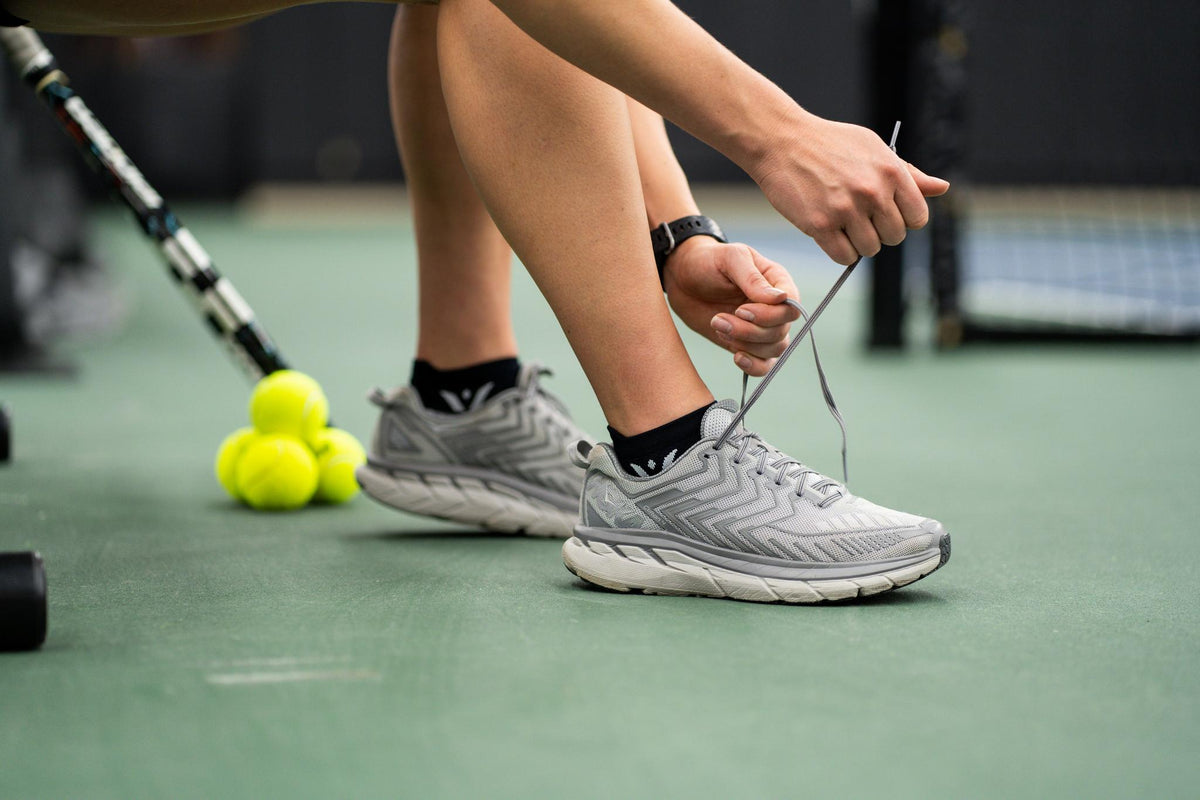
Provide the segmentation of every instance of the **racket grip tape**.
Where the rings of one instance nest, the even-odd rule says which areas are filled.
[[[0,43],[19,75],[26,81],[34,75],[54,66],[54,58],[37,34],[31,28],[21,27],[19,28],[0,28]]]

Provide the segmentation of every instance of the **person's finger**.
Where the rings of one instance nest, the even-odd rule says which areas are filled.
[[[933,197],[945,194],[950,187],[950,183],[944,179],[928,175],[910,163],[905,163],[921,194],[925,197]]]
[[[900,174],[894,197],[894,201],[908,229],[918,229],[923,227],[927,224],[929,216],[928,207],[922,194],[911,172],[911,164],[909,170]]]
[[[887,204],[876,210],[871,219],[881,244],[892,246],[900,244],[904,239],[907,233],[904,220],[895,204]]]
[[[751,303],[746,303],[735,309],[733,313],[736,317],[764,328],[776,328],[785,326],[797,320],[800,315],[798,310],[790,304],[770,305]]]
[[[733,337],[727,334],[718,334],[718,342],[732,352],[744,352],[760,359],[770,359],[779,356],[786,348],[788,341],[786,336],[771,341],[763,342],[752,341]]]
[[[880,239],[869,217],[859,216],[850,221],[846,230],[846,234],[857,252],[864,257],[870,257],[878,253],[881,246]]]
[[[734,363],[738,368],[752,377],[760,377],[766,374],[774,363],[774,359],[761,359],[744,352],[739,352],[734,355]]]
[[[858,260],[860,256],[844,231],[840,229],[834,230],[822,230],[817,232],[813,238],[821,248],[833,261],[844,266],[848,266]]]
[[[743,245],[731,247],[728,251],[728,256],[720,268],[726,276],[748,299],[760,303],[769,304],[782,303],[787,297],[787,289],[774,287],[764,275],[755,258],[756,253],[752,248]]]
[[[737,343],[741,352],[745,352],[757,358],[765,360],[772,360],[781,355],[785,350],[788,344],[788,339],[785,337],[778,341],[766,343],[757,343],[741,341]]]
[[[800,301],[800,294],[788,270],[778,263],[762,255],[751,247],[751,253],[757,267],[772,286],[784,290],[788,297]]]
[[[766,327],[733,315],[725,314],[719,314],[713,317],[712,324],[713,330],[726,339],[741,343],[773,343],[785,338],[787,334],[787,326]],[[775,308],[767,306],[759,306],[763,308]]]

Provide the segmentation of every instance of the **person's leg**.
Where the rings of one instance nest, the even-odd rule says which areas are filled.
[[[493,57],[519,85],[495,106],[480,109],[465,125],[485,125],[484,137],[510,140],[507,146],[480,157],[503,159],[505,177],[490,173],[492,196],[528,247],[535,239],[557,240],[555,247],[525,255],[536,277],[551,284],[576,279],[609,317],[577,318],[577,341],[617,341],[625,328],[641,332],[629,357],[650,362],[607,377],[608,395],[642,416],[613,414],[613,403],[601,400],[616,429],[635,434],[687,415],[699,436],[699,418],[692,412],[712,401],[689,362],[666,310],[653,267],[625,100],[537,46],[486,4],[480,4],[511,40],[493,43],[504,52]],[[459,395],[428,385],[443,380],[443,369],[431,375],[418,360],[411,385],[373,397],[383,410],[372,441],[369,462],[357,475],[368,494],[383,503],[407,511],[477,524],[495,530],[567,536],[576,522],[583,473],[568,460],[568,445],[586,437],[537,383],[535,368],[524,367],[514,390]],[[438,49],[429,37],[444,24],[445,10],[408,9],[401,12],[394,30],[390,80],[397,136],[407,168],[417,227],[421,281],[419,357],[439,367],[477,364],[479,360],[516,354],[509,316],[509,249],[487,214],[462,163],[437,79],[438,66],[428,64]],[[640,271],[647,326],[624,317],[638,305],[623,299],[613,303],[583,276],[606,269],[618,295]],[[673,348],[683,369],[653,363]],[[623,366],[619,354],[607,354],[602,343],[587,352],[614,356],[611,365]],[[595,229],[575,231],[586,215]],[[488,119],[499,113],[516,115],[504,120]],[[592,380],[603,367],[591,364]]]
[[[623,591],[704,595],[776,602],[808,603],[886,591],[928,576],[949,558],[949,536],[937,521],[885,509],[853,496],[841,485],[781,453],[735,422],[734,402],[711,403],[669,320],[645,241],[645,213],[624,99],[612,89],[566,67],[504,23],[483,0],[444,0],[439,25],[439,58],[451,121],[466,164],[497,223],[533,275],[558,316],[614,429],[629,434],[681,421],[700,408],[699,439],[627,468],[612,445],[577,449],[587,468],[578,521],[562,552],[568,569],[591,583]]]
[[[393,28],[389,58],[389,89],[394,130],[406,174],[417,240],[419,284],[418,343],[410,384],[372,397],[382,409],[371,441],[368,463],[358,470],[358,479],[369,496],[399,510],[471,524],[498,531],[564,537],[570,535],[577,513],[583,474],[567,458],[571,441],[588,438],[539,384],[539,367],[519,364],[510,308],[511,250],[490,218],[463,165],[452,132],[442,94],[436,51],[437,7],[399,8]]]
[[[442,0],[438,25],[438,53],[444,92],[454,133],[463,159],[492,216],[527,267],[556,314],[612,427],[626,435],[641,433],[688,414],[713,400],[696,372],[667,310],[647,239],[644,206],[624,96],[536,45],[486,0]]]
[[[517,345],[511,323],[510,304],[511,250],[489,216],[462,163],[446,111],[438,68],[436,37],[438,6],[423,5],[399,7],[393,28],[389,58],[389,86],[392,121],[409,191],[417,245],[419,278],[417,358],[441,370],[457,369],[499,359],[516,357]]]

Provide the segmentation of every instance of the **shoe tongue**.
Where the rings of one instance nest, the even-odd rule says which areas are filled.
[[[701,424],[701,436],[706,439],[719,437],[729,425],[737,411],[737,405],[733,399],[726,399],[712,405],[703,416]]]

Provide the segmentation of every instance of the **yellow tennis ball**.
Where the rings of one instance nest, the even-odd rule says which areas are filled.
[[[300,508],[307,504],[316,491],[318,480],[316,459],[304,443],[293,437],[276,434],[255,435],[246,445],[236,467],[236,485],[241,498],[253,508],[267,510],[288,510]]]
[[[219,447],[215,463],[215,473],[219,482],[231,497],[238,500],[242,499],[237,487],[236,476],[236,467],[247,444],[256,433],[253,428],[245,427],[237,430],[230,434],[224,439]]]
[[[360,490],[355,476],[355,469],[366,462],[366,455],[362,446],[355,437],[345,431],[334,428],[325,428],[317,434],[313,447],[317,459],[319,478],[315,499],[329,503],[342,503],[354,497]]]
[[[259,433],[290,435],[311,443],[317,433],[326,426],[328,419],[328,402],[319,384],[309,376],[293,370],[281,370],[264,377],[256,386],[251,396],[249,410],[251,424]]]

